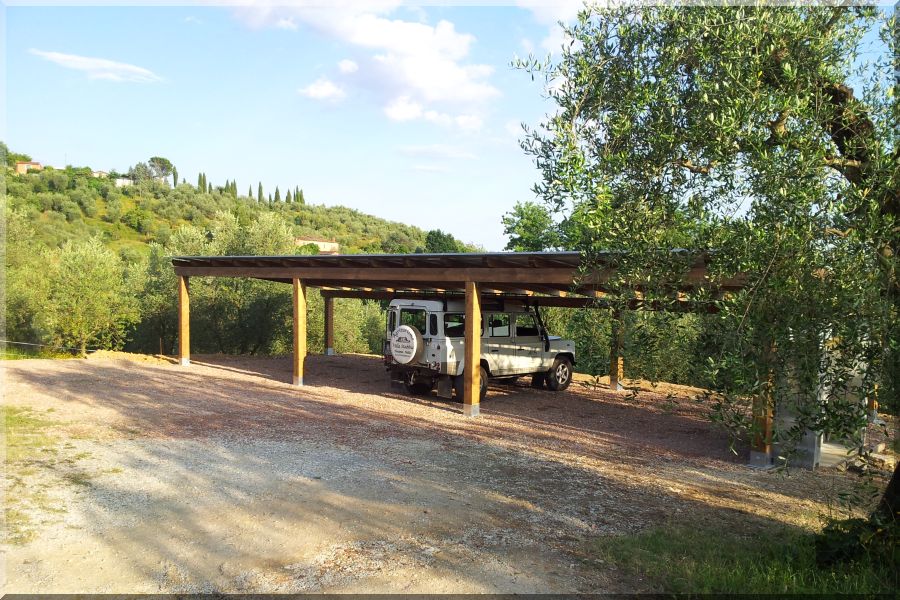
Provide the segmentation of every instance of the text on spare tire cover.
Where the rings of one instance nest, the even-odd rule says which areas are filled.
[[[391,353],[393,357],[398,363],[407,364],[414,361],[419,353],[420,347],[420,336],[416,330],[412,327],[407,325],[403,325],[394,330],[391,336],[390,345]]]

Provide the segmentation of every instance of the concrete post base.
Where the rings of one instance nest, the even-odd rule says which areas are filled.
[[[625,390],[624,389],[624,387],[618,382],[617,381],[614,385],[610,383],[609,390],[612,391],[616,391],[616,392]]]
[[[190,359],[188,358],[181,358],[180,361],[180,365],[183,366],[189,366],[190,364]]]
[[[325,351],[325,355],[327,356],[331,356],[336,355],[335,350],[332,348],[326,348]]]
[[[464,404],[463,407],[464,416],[469,417],[474,417],[479,416],[480,412],[480,404]]]
[[[297,376],[293,377],[293,385],[299,387],[300,387],[304,386],[303,379],[302,377],[295,377]]]
[[[766,469],[773,467],[773,458],[769,453],[754,451],[751,450],[750,455],[749,466],[756,468]]]

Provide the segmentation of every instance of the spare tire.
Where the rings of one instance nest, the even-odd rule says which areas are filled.
[[[390,342],[391,355],[395,361],[401,364],[411,364],[419,362],[424,350],[424,342],[421,334],[415,327],[407,325],[403,325],[396,328],[391,335]]]

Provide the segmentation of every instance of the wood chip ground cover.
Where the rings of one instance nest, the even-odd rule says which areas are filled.
[[[745,455],[729,452],[727,436],[705,420],[703,405],[688,401],[670,403],[662,393],[613,394],[595,387],[573,386],[566,394],[532,389],[525,384],[492,386],[480,419],[464,419],[458,406],[432,397],[411,397],[392,389],[378,359],[364,356],[308,357],[305,389],[291,388],[289,359],[198,357],[188,369],[164,359],[109,354],[85,360],[27,360],[4,363],[6,409],[52,416],[54,465],[8,463],[7,492],[19,477],[32,489],[52,490],[54,503],[29,507],[29,536],[6,542],[7,592],[624,592],[641,590],[645,584],[589,559],[583,548],[598,537],[624,535],[671,523],[699,523],[752,531],[817,528],[837,494],[853,485],[853,474],[795,471],[785,477],[747,469]]]

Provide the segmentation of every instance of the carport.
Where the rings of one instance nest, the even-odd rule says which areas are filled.
[[[522,253],[414,254],[386,255],[337,255],[174,257],[172,261],[178,280],[179,312],[179,354],[182,365],[190,364],[190,278],[200,276],[250,278],[282,282],[293,286],[293,385],[302,386],[306,353],[306,288],[319,288],[325,301],[324,324],[326,354],[334,354],[334,298],[381,299],[405,298],[428,299],[465,298],[465,316],[464,415],[479,415],[481,305],[484,300],[504,298],[523,301],[533,306],[586,307],[611,307],[609,292],[605,285],[614,269],[615,254],[609,253],[588,265],[579,252],[531,252]],[[741,278],[712,283],[707,271],[707,254],[694,256],[680,286],[682,290],[711,286],[719,293],[742,288]],[[714,311],[714,304],[693,302],[680,298],[663,306],[638,299],[629,300],[626,309]],[[611,338],[610,385],[614,390],[622,377],[622,329],[618,327]]]

